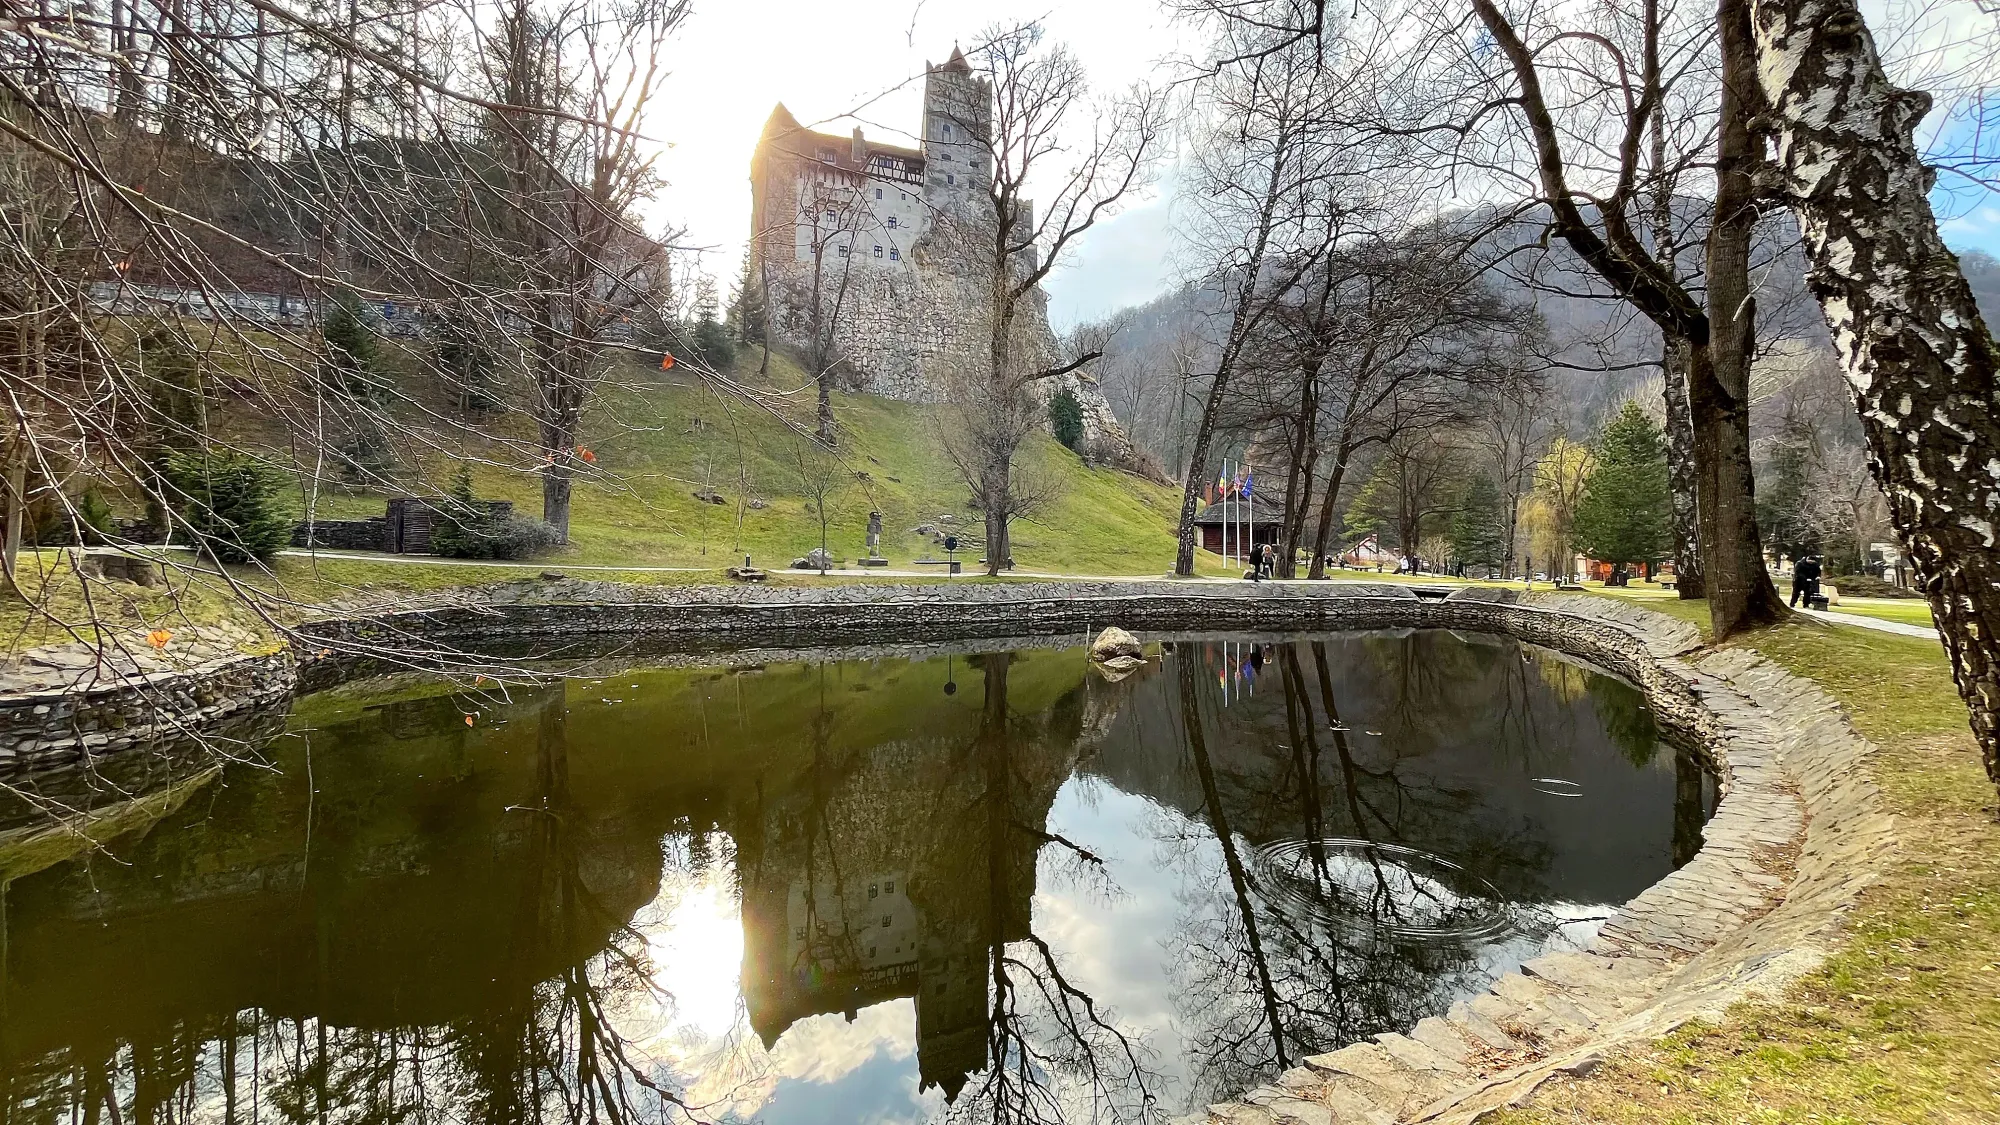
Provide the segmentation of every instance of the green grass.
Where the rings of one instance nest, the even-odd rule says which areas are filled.
[[[610,390],[586,417],[582,445],[598,458],[574,491],[570,546],[548,561],[581,565],[659,565],[725,567],[749,553],[760,566],[782,567],[821,543],[820,521],[809,500],[816,452],[773,411],[694,383],[661,379]],[[828,497],[827,544],[836,557],[852,560],[863,554],[869,511],[883,512],[883,552],[895,565],[944,553],[911,529],[950,516],[971,535],[982,535],[977,513],[967,508],[969,492],[946,454],[932,408],[868,395],[836,393],[833,406],[840,437],[834,487]],[[1053,500],[1013,525],[1014,555],[1019,569],[1067,573],[1158,574],[1171,568],[1180,491],[1122,471],[1090,466],[1039,431],[1026,444],[1017,462],[1021,479],[1046,486]],[[475,490],[482,497],[513,500],[519,513],[540,515],[541,501],[526,418],[508,417],[493,425],[514,444],[479,444],[463,451],[476,459]],[[769,377],[757,376],[753,352],[742,357],[737,376],[775,391],[792,391],[776,409],[809,427],[814,402],[804,373],[776,354]],[[380,514],[382,498],[326,491],[314,509],[330,519]],[[413,492],[446,487],[455,466],[441,453],[418,465]],[[695,492],[719,493],[726,504],[703,503]],[[1207,557],[1203,569],[1221,574],[1221,560]]]
[[[1934,623],[1928,602],[1923,600],[1861,598],[1844,598],[1838,605],[1830,607],[1836,612],[1865,616],[1893,622],[1930,628]]]
[[[1586,1079],[1560,1081],[1545,1088],[1530,1107],[1501,1117],[1509,1125],[1586,1121],[1678,1125],[1745,1122],[1946,1123],[2000,1121],[2000,821],[1940,645],[1935,642],[1801,619],[1738,641],[1822,685],[1848,709],[1856,728],[1882,748],[1874,770],[1898,819],[1902,846],[1889,879],[1865,894],[1845,942],[1827,964],[1776,999],[1736,1005],[1720,1022],[1691,1025],[1661,1041],[1613,1060]],[[1667,601],[1651,604],[1705,622],[1705,603]]]

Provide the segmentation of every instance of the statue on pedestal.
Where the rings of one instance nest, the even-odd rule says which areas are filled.
[[[882,529],[882,517],[880,511],[870,511],[867,527],[866,544],[870,558],[878,559],[882,557],[880,551],[880,544]]]

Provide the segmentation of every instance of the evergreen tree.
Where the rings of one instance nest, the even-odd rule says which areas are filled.
[[[170,451],[164,461],[164,475],[170,502],[179,523],[194,534],[198,548],[224,563],[268,560],[290,543],[294,522],[280,501],[289,477],[254,457],[231,451]]]
[[[434,515],[431,538],[431,553],[442,557],[476,559],[492,558],[495,549],[496,535],[489,509],[476,501],[469,465],[460,464],[449,499],[437,506]]]
[[[1050,397],[1049,410],[1051,426],[1055,437],[1063,446],[1075,452],[1081,453],[1085,434],[1084,417],[1082,404],[1070,387],[1062,386]]]
[[[730,321],[739,343],[746,346],[763,343],[767,329],[767,314],[762,287],[752,268],[750,257],[746,254],[730,311]]]
[[[1470,478],[1458,500],[1448,535],[1454,559],[1460,566],[1471,565],[1499,567],[1505,551],[1505,537],[1502,501],[1498,488],[1490,474],[1480,473]]]
[[[1660,560],[1672,549],[1672,513],[1663,430],[1634,403],[1628,401],[1622,411],[1603,428],[1596,453],[1596,467],[1585,485],[1574,518],[1574,537],[1577,547],[1590,557],[1617,565]]]
[[[322,393],[343,394],[365,400],[381,399],[384,387],[376,336],[366,319],[358,298],[352,292],[342,292],[334,299],[322,325],[323,350],[318,369],[318,386]]]
[[[1757,494],[1757,518],[1767,544],[1775,553],[1794,559],[1819,552],[1823,542],[1821,523],[1815,518],[1811,472],[1816,431],[1809,422],[1788,413],[1770,447],[1766,481],[1759,483]]]
[[[715,371],[726,372],[732,368],[734,362],[736,343],[728,329],[712,317],[705,317],[697,322],[689,334],[690,343],[697,359]]]
[[[472,319],[460,312],[449,312],[437,325],[435,339],[437,364],[456,388],[460,409],[483,414],[501,409],[494,351]]]

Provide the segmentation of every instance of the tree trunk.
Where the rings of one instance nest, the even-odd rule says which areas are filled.
[[[1693,422],[1688,393],[1688,348],[1685,341],[1669,337],[1663,338],[1662,363],[1670,492],[1672,507],[1676,591],[1681,599],[1698,599],[1706,596],[1701,564]]]
[[[2000,422],[1993,413],[2000,355],[1956,260],[1940,238],[1928,196],[1934,177],[1915,145],[1913,131],[1932,103],[1927,95],[1890,86],[1864,22],[1852,5],[1824,0],[1766,0],[1757,9],[1754,31],[1762,88],[1774,120],[1783,190],[1800,218],[1812,290],[1823,306],[1871,448],[1870,466],[1888,498],[1889,514],[1932,609],[1990,779],[2000,785],[2000,557],[1993,523],[2000,508]]]
[[[1707,249],[1708,341],[1690,348],[1689,397],[1695,428],[1698,521],[1702,530],[1702,557],[1714,640],[1722,640],[1745,630],[1782,621],[1788,613],[1765,564],[1756,522],[1749,431],[1749,367],[1755,344],[1755,303],[1750,291],[1749,254],[1757,214],[1753,173],[1759,158],[1750,123],[1759,103],[1747,0],[1719,0],[1718,23],[1722,60],[1722,89],[1718,128],[1716,198]]]
[[[1302,519],[1298,517],[1308,498],[1317,457],[1318,383],[1318,362],[1310,362],[1302,373],[1301,399],[1284,496],[1283,523],[1277,542],[1280,552],[1275,576],[1288,579],[1296,577],[1296,557]]]
[[[1184,577],[1192,575],[1195,545],[1195,530],[1194,521],[1199,494],[1207,468],[1215,421],[1225,389],[1228,374],[1225,365],[1219,365],[1202,411],[1184,479],[1184,491],[1182,507],[1177,526],[1177,551],[1173,575]]]
[[[1339,449],[1329,476],[1316,530],[1313,555],[1309,567],[1308,578],[1314,580],[1326,578],[1325,559],[1339,494],[1352,450],[1344,443]]]
[[[1314,445],[1305,449],[1305,462],[1299,473],[1300,487],[1295,498],[1288,489],[1281,539],[1281,554],[1278,577],[1290,579],[1297,576],[1296,556],[1303,540],[1307,509],[1310,499],[1312,481],[1317,470],[1318,448]]]
[[[991,465],[987,468],[982,488],[988,502],[984,518],[986,540],[987,576],[999,576],[1010,550],[1008,539],[1008,520],[1003,499],[1009,486],[1007,465]]]
[[[543,467],[543,519],[557,530],[559,542],[568,544],[572,491],[572,476],[566,466],[552,464]]]
[[[17,593],[21,593],[18,577],[18,557],[23,538],[22,527],[26,512],[24,500],[26,483],[27,443],[24,434],[18,426],[6,459],[4,545],[0,545],[0,570],[9,586]]]

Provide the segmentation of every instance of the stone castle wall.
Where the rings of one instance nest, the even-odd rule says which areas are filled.
[[[854,176],[872,151],[858,132],[851,142],[804,131],[779,109],[753,162],[753,269],[768,286],[767,313],[772,334],[805,355],[812,354],[815,293],[821,315],[832,323],[831,340],[839,378],[851,389],[912,402],[945,402],[958,381],[990,364],[993,214],[985,186],[988,156],[974,138],[989,130],[991,89],[957,58],[927,74],[920,181]],[[1086,458],[1128,469],[1138,468],[1134,446],[1092,380],[1075,372],[1034,388],[1043,401],[1063,385],[1083,404]],[[1016,311],[1016,353],[1024,365],[1053,366],[1059,349],[1047,318],[1047,296],[1037,288]],[[1032,250],[1020,267],[1033,268]]]

